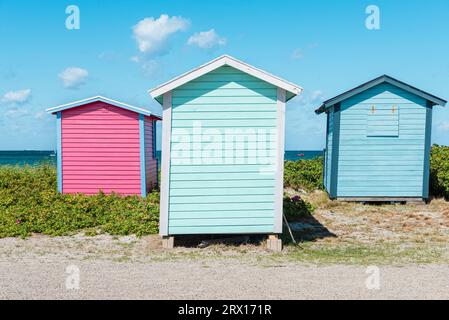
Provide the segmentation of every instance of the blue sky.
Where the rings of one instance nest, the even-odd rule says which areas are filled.
[[[385,73],[443,98],[449,99],[449,0],[417,1],[358,1],[354,0],[336,1],[248,1],[234,0],[218,1],[130,0],[43,1],[0,0],[0,150],[50,150],[55,148],[55,119],[44,112],[45,108],[99,94],[159,112],[160,106],[148,96],[147,90],[219,55],[226,53],[295,83],[305,88],[304,94],[287,105],[286,150],[314,150],[324,148],[325,116],[316,116],[313,111],[324,100]],[[434,113],[432,142],[449,145],[449,110],[437,106]],[[366,7],[373,4],[380,8],[380,30],[369,30],[365,27]],[[74,4],[80,9],[80,30],[66,29],[66,7]]]

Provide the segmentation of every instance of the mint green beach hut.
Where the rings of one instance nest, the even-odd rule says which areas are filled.
[[[435,105],[445,106],[447,101],[386,75],[383,75],[324,102],[315,112],[327,114],[327,128],[324,179],[325,188],[332,199],[351,201],[422,201],[429,199],[429,176],[432,121],[432,110]]]
[[[302,92],[302,88],[229,56],[224,55],[161,85],[149,92],[163,107],[160,218],[160,231],[166,247],[173,246],[173,235],[219,234],[269,234],[274,246],[279,246],[279,241],[276,235],[282,233],[283,174],[285,118],[285,103]]]

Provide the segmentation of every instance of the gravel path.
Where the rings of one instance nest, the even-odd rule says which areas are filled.
[[[26,240],[14,239],[0,239],[0,299],[449,299],[449,265],[412,265],[400,267],[380,266],[379,290],[369,290],[366,286],[368,275],[365,267],[340,265],[326,266],[315,266],[269,259],[254,259],[254,255],[263,256],[264,252],[246,247],[244,255],[217,258],[205,256],[193,257],[191,249],[185,249],[186,253],[175,258],[159,253],[148,255],[148,241],[129,238],[115,240],[105,237],[98,237],[88,240],[82,238],[64,237],[56,238],[39,237]],[[79,269],[79,289],[66,289],[66,281],[72,288],[76,286],[76,281],[67,281],[75,277]]]
[[[368,290],[365,285],[366,277],[365,268],[341,265],[325,267],[315,267],[300,265],[285,265],[273,267],[261,267],[242,264],[205,263],[200,261],[188,261],[145,263],[130,263],[69,261],[78,266],[80,271],[79,290],[67,290],[65,286],[68,261],[64,263],[29,263],[21,264],[4,262],[0,263],[0,299],[7,299],[449,299],[449,266],[410,266],[401,268],[381,267],[380,290]]]

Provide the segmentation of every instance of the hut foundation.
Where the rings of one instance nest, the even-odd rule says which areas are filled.
[[[174,236],[163,236],[162,239],[162,247],[165,249],[173,249],[174,247]]]
[[[281,252],[282,250],[282,241],[277,234],[271,234],[273,235],[268,235],[267,242],[267,249],[276,252]]]

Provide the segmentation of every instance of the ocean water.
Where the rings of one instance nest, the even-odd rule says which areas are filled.
[[[300,160],[308,160],[323,156],[323,151],[285,151],[284,159],[287,160],[293,161]]]
[[[0,151],[0,165],[38,165],[44,163],[48,163],[56,165],[56,155],[54,151]],[[290,160],[294,161],[302,159],[312,159],[323,155],[323,151],[285,151],[285,160]],[[158,159],[160,159],[162,154],[158,150],[157,155]]]
[[[56,165],[56,155],[54,151],[0,151],[0,165],[20,165],[18,166],[27,165],[37,165],[45,163],[49,163],[55,165]]]

